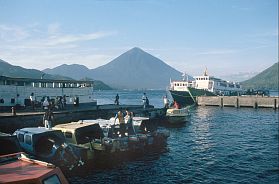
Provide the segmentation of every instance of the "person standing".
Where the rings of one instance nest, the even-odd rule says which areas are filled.
[[[115,105],[119,105],[119,95],[117,94],[115,98]]]
[[[50,105],[46,96],[43,103],[43,108],[46,112],[49,108],[49,104]]]
[[[52,128],[52,124],[54,119],[53,113],[52,113],[51,109],[48,109],[45,113],[43,117],[43,121],[45,128],[51,129]]]
[[[167,97],[167,96],[166,94],[163,98],[164,106],[165,109],[169,108],[169,101]]]
[[[30,96],[30,100],[33,111],[35,108],[35,96],[33,92],[32,92]]]
[[[142,100],[144,110],[145,109],[147,105],[147,98],[146,93],[143,93]]]
[[[115,122],[117,118],[119,120],[120,132],[121,137],[124,137],[125,136],[126,128],[125,124],[124,115],[121,108],[120,109],[117,113],[115,117]]]
[[[128,135],[135,135],[136,134],[134,129],[133,122],[133,112],[129,112],[127,108],[126,110],[126,114],[125,119],[127,119],[127,123]]]

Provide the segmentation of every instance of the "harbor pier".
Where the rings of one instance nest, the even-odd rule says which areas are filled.
[[[59,124],[67,123],[75,121],[90,119],[96,119],[100,118],[104,119],[108,119],[115,116],[115,114],[121,107],[124,111],[127,107],[131,111],[137,116],[146,116],[150,118],[157,118],[163,115],[163,111],[159,108],[155,108],[151,105],[150,108],[143,109],[143,105],[118,105],[109,104],[105,105],[98,105],[90,107],[84,108],[69,109],[56,111],[53,112],[54,116],[54,125]],[[18,111],[15,116],[15,114],[6,112],[4,113],[0,113],[0,132],[11,133],[18,129],[28,127],[33,127],[44,126],[43,122],[43,118],[44,112],[40,110],[41,111],[26,112],[22,112]]]
[[[196,98],[197,104],[197,105],[202,106],[211,106],[230,107],[234,107],[238,108],[242,107],[259,108],[271,108],[275,109],[275,110],[279,108],[279,97],[275,97],[255,96],[200,96]]]

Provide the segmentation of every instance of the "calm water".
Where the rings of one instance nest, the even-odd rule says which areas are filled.
[[[78,175],[69,177],[70,183],[219,183],[272,183],[279,183],[278,152],[278,112],[271,109],[260,109],[244,108],[238,109],[234,108],[204,107],[198,107],[191,110],[191,121],[181,128],[169,128],[171,135],[168,140],[168,144],[166,149],[157,153],[153,153],[120,163],[106,169],[98,169],[82,171]],[[108,91],[106,92],[96,92],[96,97],[99,103],[112,103],[116,93],[119,93],[121,104],[141,104],[142,91]],[[151,103],[157,107],[162,107],[162,97],[167,93],[164,91],[146,91]]]

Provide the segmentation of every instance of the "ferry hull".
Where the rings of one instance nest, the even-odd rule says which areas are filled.
[[[198,89],[190,87],[188,87],[188,89],[191,94],[194,98],[195,99],[197,98],[195,97],[202,96],[215,96],[217,95],[209,91],[202,89]]]
[[[215,94],[209,91],[201,89],[197,89],[189,87],[188,86],[188,91],[178,91],[170,90],[170,92],[174,100],[182,107],[184,107],[192,105],[196,103],[196,97],[201,96],[216,96]]]
[[[192,105],[195,103],[194,99],[193,99],[188,91],[178,91],[170,90],[170,92],[172,96],[173,100],[174,100],[182,107],[184,107]]]

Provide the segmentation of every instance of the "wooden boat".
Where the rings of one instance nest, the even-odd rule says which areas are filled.
[[[50,183],[61,184],[68,184],[67,180],[59,168],[49,163],[44,162],[28,158],[22,153],[13,153],[15,154],[4,155],[0,156],[0,183],[15,184],[46,184]]]
[[[86,160],[90,160],[94,158],[94,151],[98,150],[103,151],[107,149],[105,142],[103,131],[98,123],[92,123],[88,122],[78,121],[79,122],[74,122],[63,124],[56,125],[53,129],[62,131],[65,137],[67,143],[73,145],[77,146],[80,149],[86,149],[86,154],[82,157]]]
[[[119,149],[123,151],[134,150],[134,151],[141,150],[141,151],[147,148],[148,147],[152,147],[162,146],[166,145],[167,139],[170,135],[169,131],[165,129],[160,129],[152,123],[149,122],[149,118],[143,117],[133,117],[133,124],[135,132],[135,133],[129,135],[127,130],[124,137],[120,137],[120,129],[118,120],[115,121],[115,118],[111,118],[110,120],[99,119],[95,120],[83,120],[86,122],[92,122],[99,123],[101,128],[103,129],[105,137],[111,138],[119,142]]]
[[[16,135],[22,149],[28,154],[40,160],[52,163],[61,167],[65,167],[71,170],[75,167],[83,165],[83,163],[81,160],[80,155],[82,155],[79,150],[72,146],[65,143],[65,138],[62,132],[58,130],[54,130],[41,127],[37,128],[34,127],[30,128],[26,128],[20,129],[14,132],[14,135]]]
[[[175,125],[185,123],[190,120],[189,119],[190,114],[188,109],[187,107],[185,108],[178,109],[176,108],[171,108],[167,109],[166,114],[167,123],[169,123],[171,125]]]

